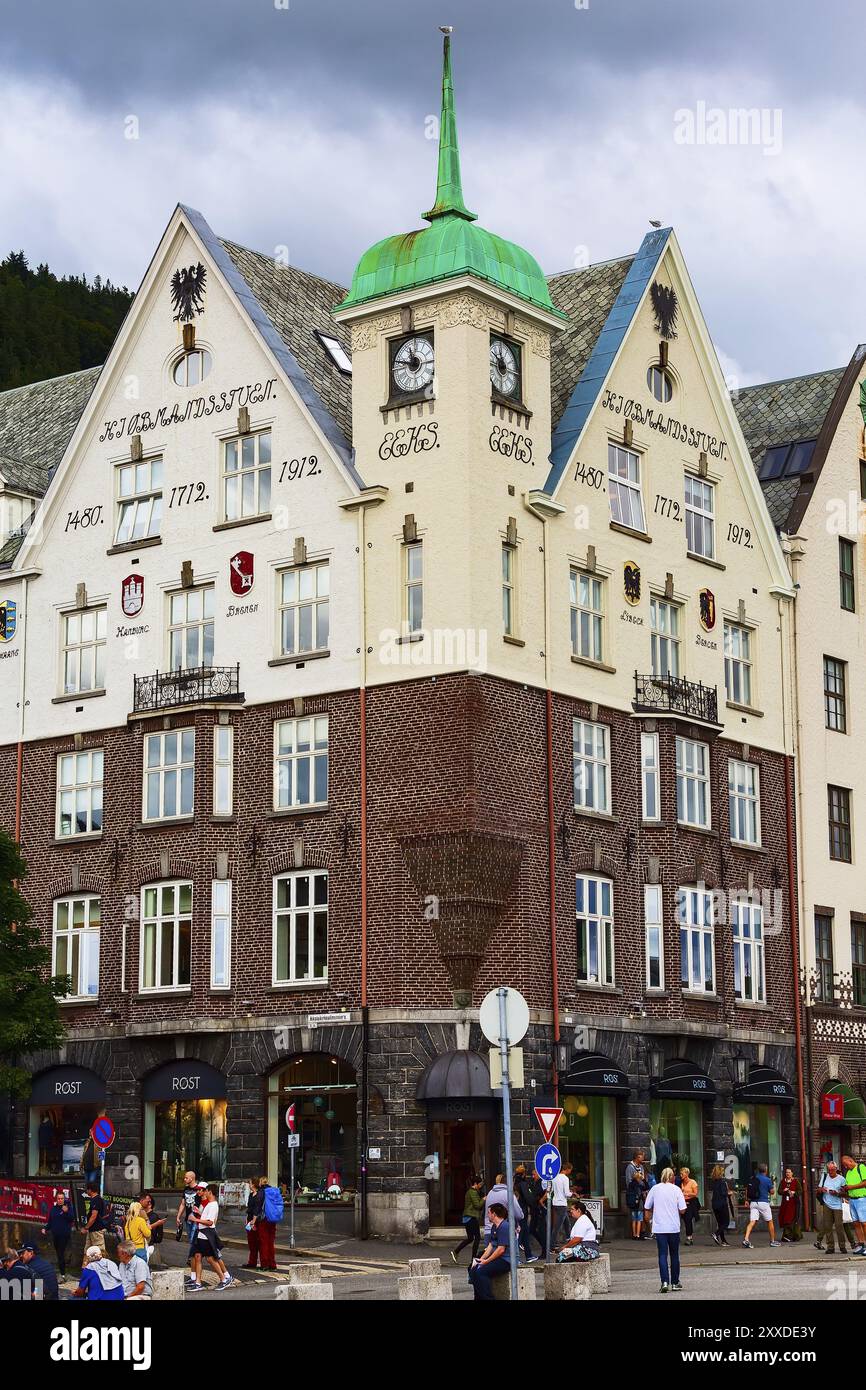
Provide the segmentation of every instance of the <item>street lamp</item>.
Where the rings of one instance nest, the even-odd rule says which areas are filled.
[[[664,1069],[664,1052],[662,1048],[656,1045],[648,1044],[646,1051],[646,1057],[649,1076],[652,1081],[656,1081],[660,1080]]]

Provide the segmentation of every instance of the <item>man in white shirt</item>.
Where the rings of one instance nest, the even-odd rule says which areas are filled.
[[[570,1176],[573,1166],[569,1163],[565,1163],[560,1172],[553,1180],[552,1189],[552,1214],[551,1241],[554,1245],[558,1244],[560,1233],[564,1227],[566,1237],[569,1231],[568,1210],[568,1205],[571,1195],[571,1187]]]
[[[201,1205],[193,1210],[191,1219],[196,1223],[197,1233],[194,1250],[195,1283],[187,1287],[189,1292],[200,1291],[205,1287],[201,1281],[202,1259],[206,1258],[213,1269],[221,1277],[217,1288],[221,1290],[229,1287],[234,1281],[218,1253],[220,1246],[216,1239],[216,1227],[219,1211],[219,1206],[213,1189],[205,1184],[200,1183],[197,1188],[201,1193]]]
[[[645,1211],[652,1214],[652,1233],[657,1243],[659,1269],[661,1281],[660,1292],[681,1291],[679,1254],[680,1236],[680,1215],[686,1211],[686,1202],[681,1189],[674,1183],[674,1172],[672,1168],[664,1168],[660,1181],[647,1192],[644,1205]]]

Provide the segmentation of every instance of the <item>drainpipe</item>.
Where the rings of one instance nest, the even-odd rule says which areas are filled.
[[[795,1043],[801,1153],[801,1176],[806,1227],[811,1228],[811,1196],[808,1178],[808,1158],[806,1146],[804,1069],[801,1019],[799,923],[796,907],[796,893],[795,878],[796,874],[791,783],[794,773],[793,759],[785,756],[785,795],[787,850],[789,918],[792,967],[792,994],[794,1009]]]
[[[542,522],[543,603],[544,619],[544,674],[546,705],[546,762],[548,841],[548,873],[551,965],[552,1046],[551,1069],[554,1104],[558,1106],[559,1086],[559,1074],[558,1059],[561,1034],[560,1020],[557,946],[556,882],[556,837],[555,814],[553,738],[554,709],[551,682],[551,631],[548,529],[549,516],[546,512],[529,505]]]
[[[367,631],[366,614],[366,549],[365,506],[359,506],[358,511],[360,618],[361,640],[359,706],[360,773],[360,990],[362,1022],[361,1077],[360,1226],[360,1238],[365,1241],[369,1236],[368,1207],[368,1184],[369,1054],[369,1014],[367,988],[367,743],[366,716]]]
[[[16,844],[20,845],[22,830],[24,727],[25,722],[27,618],[28,581],[25,576],[22,581],[21,607],[23,619],[23,628],[21,638],[21,649],[19,683],[18,734],[16,756],[15,820],[14,827],[14,836]]]

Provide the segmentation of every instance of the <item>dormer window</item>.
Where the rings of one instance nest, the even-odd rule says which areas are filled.
[[[432,331],[413,333],[402,338],[393,340],[390,345],[390,395],[389,404],[412,403],[433,398],[433,386],[435,371],[435,357]]]
[[[499,335],[492,335],[490,341],[490,376],[494,400],[506,401],[510,404],[520,404],[522,400],[522,360],[520,344]]]
[[[212,364],[212,356],[208,350],[200,348],[196,348],[190,351],[182,353],[175,361],[172,372],[174,384],[185,387],[197,386],[207,377],[211,370]]]

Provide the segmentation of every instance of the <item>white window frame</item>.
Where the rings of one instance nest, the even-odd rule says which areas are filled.
[[[214,991],[219,990],[229,990],[231,986],[232,910],[232,879],[213,879],[211,885],[210,977],[210,989]],[[224,966],[220,979],[217,969],[217,946],[221,935]]]
[[[502,542],[502,614],[504,636],[515,637],[517,630],[517,546],[508,542]]]
[[[69,994],[61,997],[64,1002],[83,1001],[94,1002],[99,996],[100,944],[102,919],[101,900],[99,893],[78,892],[64,895],[54,900],[52,919],[52,974],[69,974],[73,984]],[[67,941],[67,969],[61,971],[58,961],[58,941],[62,938]],[[83,904],[84,920],[86,924],[78,928],[73,927],[72,922],[76,903]],[[72,976],[71,964],[73,953],[73,943],[78,940],[78,960],[77,979]],[[99,919],[97,926],[90,926],[90,905],[93,901],[98,905]],[[59,910],[61,905],[67,907],[67,925],[61,930],[58,925]],[[94,981],[95,989],[81,991],[82,978],[86,985],[88,975]]]
[[[327,651],[330,639],[330,566],[327,559],[284,568],[278,571],[278,647],[280,656],[301,659],[314,653]],[[302,627],[309,621],[310,645],[301,645]],[[290,621],[292,642],[288,645],[286,639]],[[295,593],[286,597],[286,589],[293,585]],[[323,641],[319,640],[320,628],[324,625]]]
[[[195,730],[193,726],[144,734],[143,746],[142,822],[150,823],[192,818],[195,808]],[[166,812],[166,785],[171,785],[171,779],[174,774],[176,791],[174,804],[182,806],[183,773],[192,768],[192,789],[190,810],[176,810],[170,813]],[[148,814],[148,788],[150,778],[157,778],[158,790],[159,814],[152,816]],[[166,761],[166,744],[174,737],[177,741],[177,758],[170,762]],[[158,742],[160,747],[159,762],[150,762],[150,747]],[[184,740],[187,735],[192,739],[191,755],[187,756],[190,747],[184,748]]]
[[[169,591],[168,596],[168,664],[171,671],[211,669],[213,665],[214,647],[215,585],[211,582]],[[190,617],[190,603],[194,596],[201,596],[201,615]],[[191,633],[195,634],[195,644],[198,660],[189,661],[189,637]],[[178,618],[174,617],[176,602],[183,600],[183,614]],[[180,662],[175,660],[175,645],[179,645]],[[210,660],[205,661],[208,645],[208,628],[209,632]]]
[[[230,724],[216,724],[213,730],[213,763],[212,812],[214,816],[231,816],[233,812],[234,748],[234,727]]]
[[[55,833],[57,838],[65,840],[78,839],[102,834],[104,821],[103,795],[104,783],[104,750],[100,747],[60,753],[56,760],[56,804]],[[63,802],[64,796],[72,800],[71,829],[63,831]],[[86,830],[76,829],[79,806],[79,800],[86,817]],[[64,783],[64,766],[71,765],[72,780]],[[94,825],[94,811],[98,811],[99,825]],[[98,777],[94,771],[94,765],[98,760]],[[80,770],[86,774],[79,780]]]
[[[660,783],[659,738],[657,733],[641,732],[641,774],[642,818],[645,822],[656,823],[661,820],[661,810],[660,799],[661,787]],[[654,813],[650,804],[654,802]]]
[[[760,847],[761,843],[760,767],[751,761],[728,758],[729,830],[731,843]],[[737,833],[742,824],[754,832],[750,835]]]
[[[708,559],[715,559],[715,484],[687,471],[684,476],[684,502],[687,549],[689,554]]]
[[[760,1004],[766,1003],[765,959],[763,911],[762,907],[745,896],[737,897],[732,896],[730,903],[734,972],[734,992],[736,1000]],[[750,951],[752,967],[750,990],[746,993],[746,956]],[[738,976],[740,983],[739,993],[737,989]]]
[[[271,508],[272,469],[272,438],[270,429],[266,428],[224,440],[222,450],[221,497],[222,521],[228,523],[269,516]],[[229,505],[230,493],[234,493],[234,503]],[[247,454],[251,456],[251,462],[245,462]],[[230,466],[233,458],[235,467]]]
[[[190,989],[192,969],[192,930],[194,899],[194,886],[190,879],[170,879],[143,885],[141,891],[140,941],[139,952],[139,992],[148,994],[185,992]],[[145,957],[148,928],[152,923],[154,929],[154,980],[156,980],[161,958],[160,939],[165,926],[170,923],[172,932],[172,984],[146,984]],[[181,923],[189,921],[190,947],[190,980],[181,982],[178,978],[180,955]],[[162,896],[165,889],[172,890],[174,901],[173,910],[168,913],[162,912]],[[189,912],[180,910],[180,891],[185,888],[189,888],[190,900]],[[156,912],[150,916],[146,911],[147,892],[155,892]]]
[[[163,490],[163,458],[161,454],[134,462],[124,462],[115,466],[116,521],[114,545],[133,545],[160,537],[161,533]],[[123,525],[127,516],[131,519],[131,524]],[[128,480],[132,490],[124,490]],[[140,516],[144,523],[139,527]]]
[[[682,673],[681,652],[682,642],[681,623],[682,605],[672,600],[651,594],[650,603],[651,633],[651,667],[653,676],[663,679],[668,676],[679,678]]]
[[[576,957],[577,987],[592,985],[611,987],[615,986],[615,925],[614,886],[611,880],[603,876],[583,874],[575,876]],[[581,940],[583,936],[586,974],[580,975]],[[598,968],[595,977],[590,973],[593,944]],[[595,910],[590,906],[594,897]],[[605,912],[605,896],[607,901]]]
[[[753,672],[754,664],[752,650],[754,630],[742,624],[726,620],[723,629],[724,667],[726,698],[728,702],[747,707],[753,707]]]
[[[710,830],[712,814],[710,749],[707,743],[677,735],[676,740],[676,770],[677,820],[680,825]],[[689,817],[689,809],[700,810],[703,801],[704,818]]]
[[[579,659],[601,664],[606,660],[605,581],[603,577],[583,571],[578,566],[570,566],[570,623],[572,654]]]
[[[328,871],[320,869],[303,869],[275,876],[273,880],[272,935],[272,982],[274,986],[285,985],[313,986],[327,984],[328,974],[330,935],[330,888]],[[308,964],[312,968],[314,960],[315,926],[315,913],[323,910],[325,914],[325,970],[323,975],[307,974],[303,976],[294,973],[298,924],[298,917],[307,914],[309,918],[306,928],[308,935]],[[289,935],[287,954],[290,969],[284,979],[277,974],[279,919],[287,916]],[[297,883],[305,877],[310,880],[309,903],[305,906],[297,906]],[[289,906],[278,907],[279,885],[282,881],[292,883]],[[315,905],[315,880],[324,880],[326,887],[324,904]]]
[[[61,675],[63,695],[82,695],[105,690],[105,672],[107,629],[107,608],[105,604],[66,611],[61,614],[62,639],[61,658]],[[84,636],[85,623],[92,615],[94,622],[93,636]],[[75,681],[69,682],[68,677],[70,658],[75,665]],[[87,664],[87,683],[82,682],[82,667]],[[70,630],[78,622],[78,638],[72,636]]]
[[[647,991],[665,990],[663,891],[661,884],[644,884],[645,985]],[[658,961],[659,980],[656,984],[651,983],[651,963],[654,959]],[[651,948],[651,936],[652,932],[657,932],[658,951],[655,955]]]
[[[573,721],[573,774],[574,806],[576,810],[588,810],[607,815],[612,814],[611,795],[611,755],[609,726],[576,717]],[[588,753],[584,751],[586,742],[585,735],[586,730],[591,731],[592,750]]]
[[[197,347],[188,351],[183,352],[175,361],[172,367],[172,382],[176,385],[184,387],[197,386],[206,379],[212,369],[213,361],[212,355],[208,349],[201,347]],[[190,374],[190,367],[194,361],[198,369]]]
[[[417,540],[403,544],[402,568],[403,608],[402,618],[404,632],[410,636],[423,631],[424,611],[424,556],[423,541]],[[417,558],[417,573],[414,572],[414,563]]]
[[[645,512],[642,490],[642,455],[613,441],[608,441],[608,489],[611,520],[615,523],[641,533],[646,534]]]
[[[274,722],[273,810],[277,811],[304,810],[327,806],[329,790],[329,717],[326,713],[278,720]],[[301,764],[307,764],[308,788],[314,799],[305,801],[298,800],[298,769]],[[315,799],[317,768],[323,758],[325,769],[325,798]],[[291,738],[286,740],[290,746],[282,750],[283,730],[291,729]],[[307,746],[299,751],[299,743],[303,743]]]
[[[701,885],[686,885],[679,888],[677,894],[677,919],[680,937],[680,977],[683,990],[694,993],[714,994],[716,990],[715,957],[715,940],[712,893]],[[700,975],[696,973],[694,956],[696,944],[698,949]],[[708,989],[705,974],[708,960],[710,965],[710,983]]]

